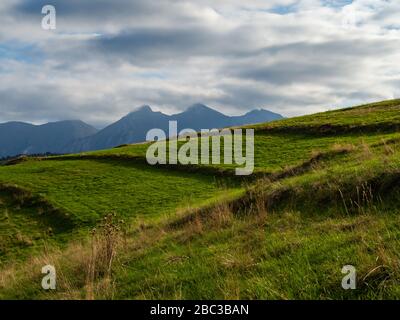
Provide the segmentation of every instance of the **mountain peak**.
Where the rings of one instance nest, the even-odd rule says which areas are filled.
[[[260,108],[251,110],[248,112],[245,114],[256,114],[267,113],[271,113],[270,111]]]
[[[262,108],[257,108],[259,109],[255,109],[250,111],[245,115],[257,115],[261,116],[266,115],[264,116],[269,116],[273,117],[274,120],[283,118],[283,116],[279,114]]]
[[[149,114],[153,113],[153,111],[149,105],[144,105],[136,109],[129,113],[124,117],[122,118],[124,119],[128,118],[129,119],[133,117],[140,116],[146,116]]]
[[[149,105],[142,105],[142,106],[138,108],[133,112],[153,112],[153,111]]]
[[[197,104],[194,104],[187,109],[187,111],[216,111],[212,109],[205,105],[200,103],[195,103]]]
[[[261,123],[277,120],[281,119],[284,117],[281,115],[262,108],[258,108],[250,111],[243,115],[244,116],[239,116],[233,117],[234,123],[236,125],[252,124]]]

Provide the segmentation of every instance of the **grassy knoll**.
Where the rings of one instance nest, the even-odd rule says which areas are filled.
[[[0,263],[18,258],[18,252],[22,258],[32,249],[50,239],[57,239],[61,236],[72,239],[80,234],[84,235],[89,228],[93,227],[102,216],[110,212],[116,212],[120,218],[128,221],[138,219],[157,220],[164,216],[173,214],[177,209],[209,203],[225,192],[225,184],[210,176],[162,170],[138,164],[133,165],[125,160],[113,160],[107,161],[103,160],[27,161],[18,165],[0,167],[0,183],[16,186],[13,190],[0,190],[1,207],[0,232],[1,240]],[[49,209],[42,204],[18,201],[19,193],[18,187],[22,187],[34,196],[44,199],[68,217],[68,231],[58,227],[59,219],[45,219]],[[12,256],[6,252],[13,252]]]
[[[329,134],[331,135],[319,134],[314,134],[307,132],[280,133],[260,131],[255,131],[255,151],[254,155],[255,169],[255,173],[268,174],[281,170],[286,167],[298,165],[310,158],[314,152],[329,150],[330,147],[336,144],[360,144],[364,143],[368,144],[377,143],[384,139],[389,140],[400,136],[397,132],[380,133],[380,132]],[[71,155],[56,157],[60,159],[80,158],[85,159],[105,159],[109,158],[126,159],[134,160],[138,162],[145,163],[146,152],[148,144],[133,145],[124,146],[112,149],[83,153],[79,155]],[[229,165],[223,163],[224,158],[223,149],[223,139],[221,139],[221,164],[197,165],[196,168],[201,171],[201,168],[206,169],[224,170],[223,172],[234,175],[235,164]],[[184,171],[189,171],[187,166],[179,167]]]
[[[56,212],[50,205],[35,198],[28,194],[19,194],[12,190],[2,190],[0,193],[0,265],[4,262],[9,261],[18,262],[20,258],[39,253],[43,250],[44,244],[53,245],[62,245],[68,242],[71,236],[71,232],[74,227],[72,220],[67,216],[60,212]]]
[[[381,132],[398,130],[400,125],[400,115],[399,111],[400,105],[400,100],[390,100],[377,103],[373,103],[365,105],[315,114],[301,117],[291,118],[266,124],[262,124],[254,126],[257,130],[266,131],[294,131],[298,130],[311,132],[315,134],[324,134],[346,132]]]
[[[74,219],[82,223],[94,223],[104,213],[114,211],[125,218],[173,212],[176,208],[191,205],[205,201],[217,195],[223,188],[223,184],[213,177],[196,174],[188,174],[168,171],[137,164],[132,164],[128,161],[111,160],[45,161],[33,161],[14,166],[0,167],[0,181],[23,186],[46,198],[55,205],[63,208],[72,214]]]

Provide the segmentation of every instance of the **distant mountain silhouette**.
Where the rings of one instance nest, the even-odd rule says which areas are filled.
[[[174,115],[167,115],[160,112],[154,112],[149,106],[145,105],[130,113],[116,122],[99,131],[81,121],[63,121],[37,126],[20,122],[11,122],[0,125],[0,157],[12,156],[22,154],[57,153],[73,153],[111,148],[120,145],[141,142],[145,141],[147,132],[156,127],[168,132],[169,121],[178,121],[178,131],[188,128],[198,131],[202,129],[219,129],[227,127],[266,122],[283,118],[281,115],[262,109],[251,111],[242,116],[236,116],[230,117],[202,104],[194,104],[185,111]]]
[[[20,122],[11,122],[0,124],[0,157],[13,156],[23,154],[61,153],[74,141],[95,134],[98,130],[81,121],[61,121],[49,123],[42,125],[36,125]]]
[[[172,120],[176,120],[178,123],[178,129],[181,130],[188,128],[198,131],[202,129],[207,129],[220,128],[227,127],[232,125],[231,117],[225,115],[202,104],[195,104],[190,107],[185,111],[181,113],[177,114],[171,116]]]
[[[234,126],[267,122],[284,118],[281,115],[262,109],[249,112],[242,116],[237,116],[231,117],[223,114],[203,104],[194,104],[185,111],[180,113],[169,116],[160,112],[155,112],[147,105],[143,106],[102,130],[92,136],[76,141],[65,151],[68,153],[74,153],[92,150],[98,150],[110,148],[120,145],[141,142],[145,141],[147,132],[154,128],[159,128],[168,133],[169,121],[177,121],[178,125],[178,131],[189,128],[198,131],[202,129],[217,129]]]
[[[235,117],[231,117],[233,125],[240,125],[253,124],[272,121],[274,120],[278,120],[283,118],[282,115],[266,110],[262,109],[257,109],[249,112],[242,116]]]
[[[98,132],[92,136],[75,141],[65,152],[70,153],[80,152],[90,150],[96,150],[105,149],[128,143],[132,143],[145,141],[146,133],[153,128],[159,128],[164,130],[168,130],[168,121],[170,117],[160,112],[153,112],[149,106],[142,106],[142,107],[133,112],[130,113],[121,119]]]

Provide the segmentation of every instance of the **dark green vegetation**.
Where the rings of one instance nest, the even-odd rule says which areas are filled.
[[[40,159],[31,159],[9,166],[0,166],[0,208],[3,212],[0,218],[0,298],[125,298],[219,299],[230,298],[272,299],[360,299],[399,298],[400,263],[400,131],[400,101],[395,100],[375,104],[280,121],[256,127],[255,147],[256,175],[251,179],[232,178],[232,167],[149,167],[143,160],[147,145],[134,145],[78,155]],[[50,294],[40,288],[40,268],[47,263],[55,265],[58,271],[58,289]],[[349,263],[357,268],[358,290],[346,291],[341,288],[341,268]],[[88,233],[96,225],[96,231]]]

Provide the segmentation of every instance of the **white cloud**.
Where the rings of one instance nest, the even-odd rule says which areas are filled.
[[[399,94],[400,68],[398,63],[400,56],[400,30],[397,17],[400,12],[400,3],[396,1],[372,0],[287,0],[213,1],[209,0],[187,1],[174,0],[98,1],[54,1],[58,14],[57,32],[44,31],[40,27],[40,1],[27,0],[17,1],[3,0],[0,5],[0,76],[1,98],[0,121],[14,120],[39,121],[79,118],[94,124],[104,124],[115,120],[139,105],[150,104],[156,109],[172,113],[196,102],[207,103],[224,111],[235,114],[257,107],[264,107],[290,116],[324,110],[337,106],[395,97]]]

